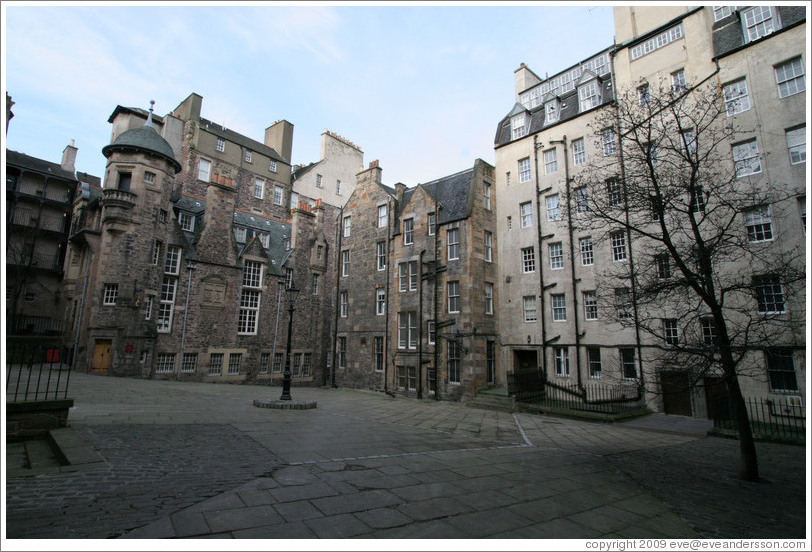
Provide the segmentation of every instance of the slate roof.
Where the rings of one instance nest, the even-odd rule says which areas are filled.
[[[87,173],[81,172],[76,172],[76,178],[81,182],[86,183],[97,188],[101,188],[102,183],[101,182],[101,178],[96,176],[91,175]]]
[[[284,159],[281,155],[272,148],[262,143],[247,137],[221,125],[200,117],[199,122],[200,127],[215,135],[242,146],[250,150],[267,156],[277,161],[287,164],[290,162]]]
[[[474,169],[472,168],[436,180],[418,185],[426,191],[438,204],[437,225],[463,220],[469,216],[472,205],[471,194]],[[404,193],[404,206],[409,202],[405,200],[406,195]],[[412,194],[416,188],[411,188]]]
[[[60,164],[40,159],[21,153],[10,150],[7,150],[7,165],[26,169],[44,174],[50,175],[74,182],[77,180],[74,174],[63,169]]]
[[[176,160],[172,148],[166,140],[160,136],[150,124],[146,124],[143,126],[128,130],[120,134],[112,143],[107,145],[102,148],[102,154],[108,158],[114,151],[123,151],[134,149],[149,152],[164,158],[171,163],[176,173],[181,171],[181,164]]]
[[[293,180],[297,180],[307,173],[320,163],[320,162],[312,162],[306,166],[302,166],[297,169],[293,171],[291,175]]]
[[[117,115],[121,113],[126,113],[135,114],[143,116],[145,120],[149,117],[150,111],[140,108],[126,107],[118,105],[109,117],[107,123],[113,123]],[[156,115],[154,112],[152,115],[153,120],[160,123],[163,123],[163,117]]]

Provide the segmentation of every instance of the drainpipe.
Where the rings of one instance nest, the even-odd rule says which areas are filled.
[[[276,313],[275,327],[271,358],[271,364],[269,368],[269,385],[271,385],[273,380],[273,364],[275,356],[278,333],[279,318],[281,305],[281,301],[283,286],[283,280],[277,280],[278,286],[277,306]]]
[[[385,331],[384,342],[384,392],[388,395],[395,397],[394,393],[389,390],[388,381],[388,368],[390,353],[389,331],[391,299],[390,293],[391,257],[391,233],[393,217],[391,206],[392,202],[391,197],[387,201],[387,216],[386,243],[386,268],[385,273],[386,277],[385,298],[385,322],[384,327]]]
[[[188,276],[187,291],[185,302],[184,317],[182,331],[182,336],[180,350],[180,361],[177,366],[176,375],[176,380],[179,380],[185,344],[186,326],[187,322],[192,276],[192,271],[196,268],[194,262],[187,261]]]
[[[541,220],[541,193],[539,181],[538,164],[538,149],[543,146],[538,143],[538,136],[534,134],[533,141],[535,183],[537,214],[536,220],[537,230],[538,254],[538,266],[540,290],[540,306],[539,310],[541,327],[542,347],[541,346],[542,357],[541,370],[543,379],[546,381],[547,377],[546,346],[546,330],[545,315],[546,311],[545,306],[544,293],[545,287],[544,282],[542,256],[542,244],[543,238]]]
[[[422,362],[423,344],[422,340],[423,334],[422,330],[424,322],[423,311],[423,257],[427,250],[423,249],[419,255],[418,267],[419,295],[419,313],[418,318],[419,322],[418,337],[418,365],[417,369],[418,373],[418,382],[417,399],[423,399],[423,366]]]
[[[74,346],[71,364],[71,369],[76,370],[76,361],[78,353],[78,346],[80,337],[80,333],[82,325],[81,322],[83,315],[85,301],[88,284],[91,261],[93,254],[92,250],[88,245],[88,254],[86,264],[86,271],[84,279],[82,293],[79,308],[77,315],[74,340]]]
[[[340,207],[335,227],[337,248],[336,253],[336,284],[334,302],[334,320],[333,343],[331,355],[332,359],[331,364],[331,388],[337,388],[336,381],[337,335],[338,331],[339,309],[339,291],[341,279],[341,250],[343,233],[341,228],[343,217],[343,207]]]
[[[573,312],[576,354],[575,355],[578,387],[583,389],[580,350],[580,341],[581,337],[579,321],[577,286],[579,279],[576,278],[575,271],[574,236],[574,230],[572,222],[572,198],[568,159],[568,144],[566,135],[564,135],[562,140],[551,140],[551,143],[563,143],[564,151],[565,183],[567,203],[567,221],[569,240],[569,251],[571,275],[571,284],[572,290],[574,314]]]

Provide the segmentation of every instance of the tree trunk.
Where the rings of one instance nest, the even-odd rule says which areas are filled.
[[[734,368],[731,372],[726,365],[725,370],[727,374],[726,384],[730,397],[737,429],[740,448],[740,456],[742,463],[740,477],[747,481],[758,481],[759,477],[757,457],[754,440],[746,406]]]

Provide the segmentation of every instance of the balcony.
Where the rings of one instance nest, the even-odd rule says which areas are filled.
[[[103,203],[105,207],[132,209],[136,205],[137,195],[131,192],[117,189],[107,189],[106,187],[103,191]]]
[[[135,207],[138,196],[132,192],[116,189],[104,189],[102,201],[102,223],[107,231],[118,233],[127,231],[128,224],[132,222],[132,209]]]

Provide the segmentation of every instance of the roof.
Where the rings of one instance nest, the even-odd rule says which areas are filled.
[[[149,117],[150,111],[139,108],[126,107],[118,105],[109,117],[107,123],[113,123],[115,119],[118,115],[122,113],[127,114],[134,114],[142,116],[145,120]],[[153,113],[152,115],[152,119],[157,122],[163,124],[163,118]]]
[[[438,225],[465,219],[469,216],[471,187],[474,172],[472,168],[420,185],[438,204],[437,221]]]
[[[112,143],[107,145],[102,148],[102,153],[105,157],[109,158],[112,153],[116,151],[125,151],[134,149],[151,153],[163,158],[170,162],[176,173],[181,171],[181,164],[176,160],[172,148],[166,140],[157,133],[148,120],[148,123],[141,127],[128,130],[120,134]]]
[[[300,178],[311,170],[321,162],[321,161],[317,162],[312,162],[305,166],[300,166],[292,172],[292,179],[295,180]]]
[[[10,150],[7,150],[7,165],[26,169],[48,175],[52,175],[70,181],[76,181],[77,179],[73,173],[63,169],[60,164],[33,157],[28,155]]]
[[[288,161],[272,148],[264,144],[229,129],[224,126],[200,117],[199,122],[200,127],[215,135],[242,146],[252,151],[263,154],[279,162],[288,164]]]
[[[96,187],[101,188],[102,183],[101,182],[101,178],[96,176],[91,175],[87,173],[81,172],[77,172],[76,177],[80,182],[87,183],[91,185]]]

